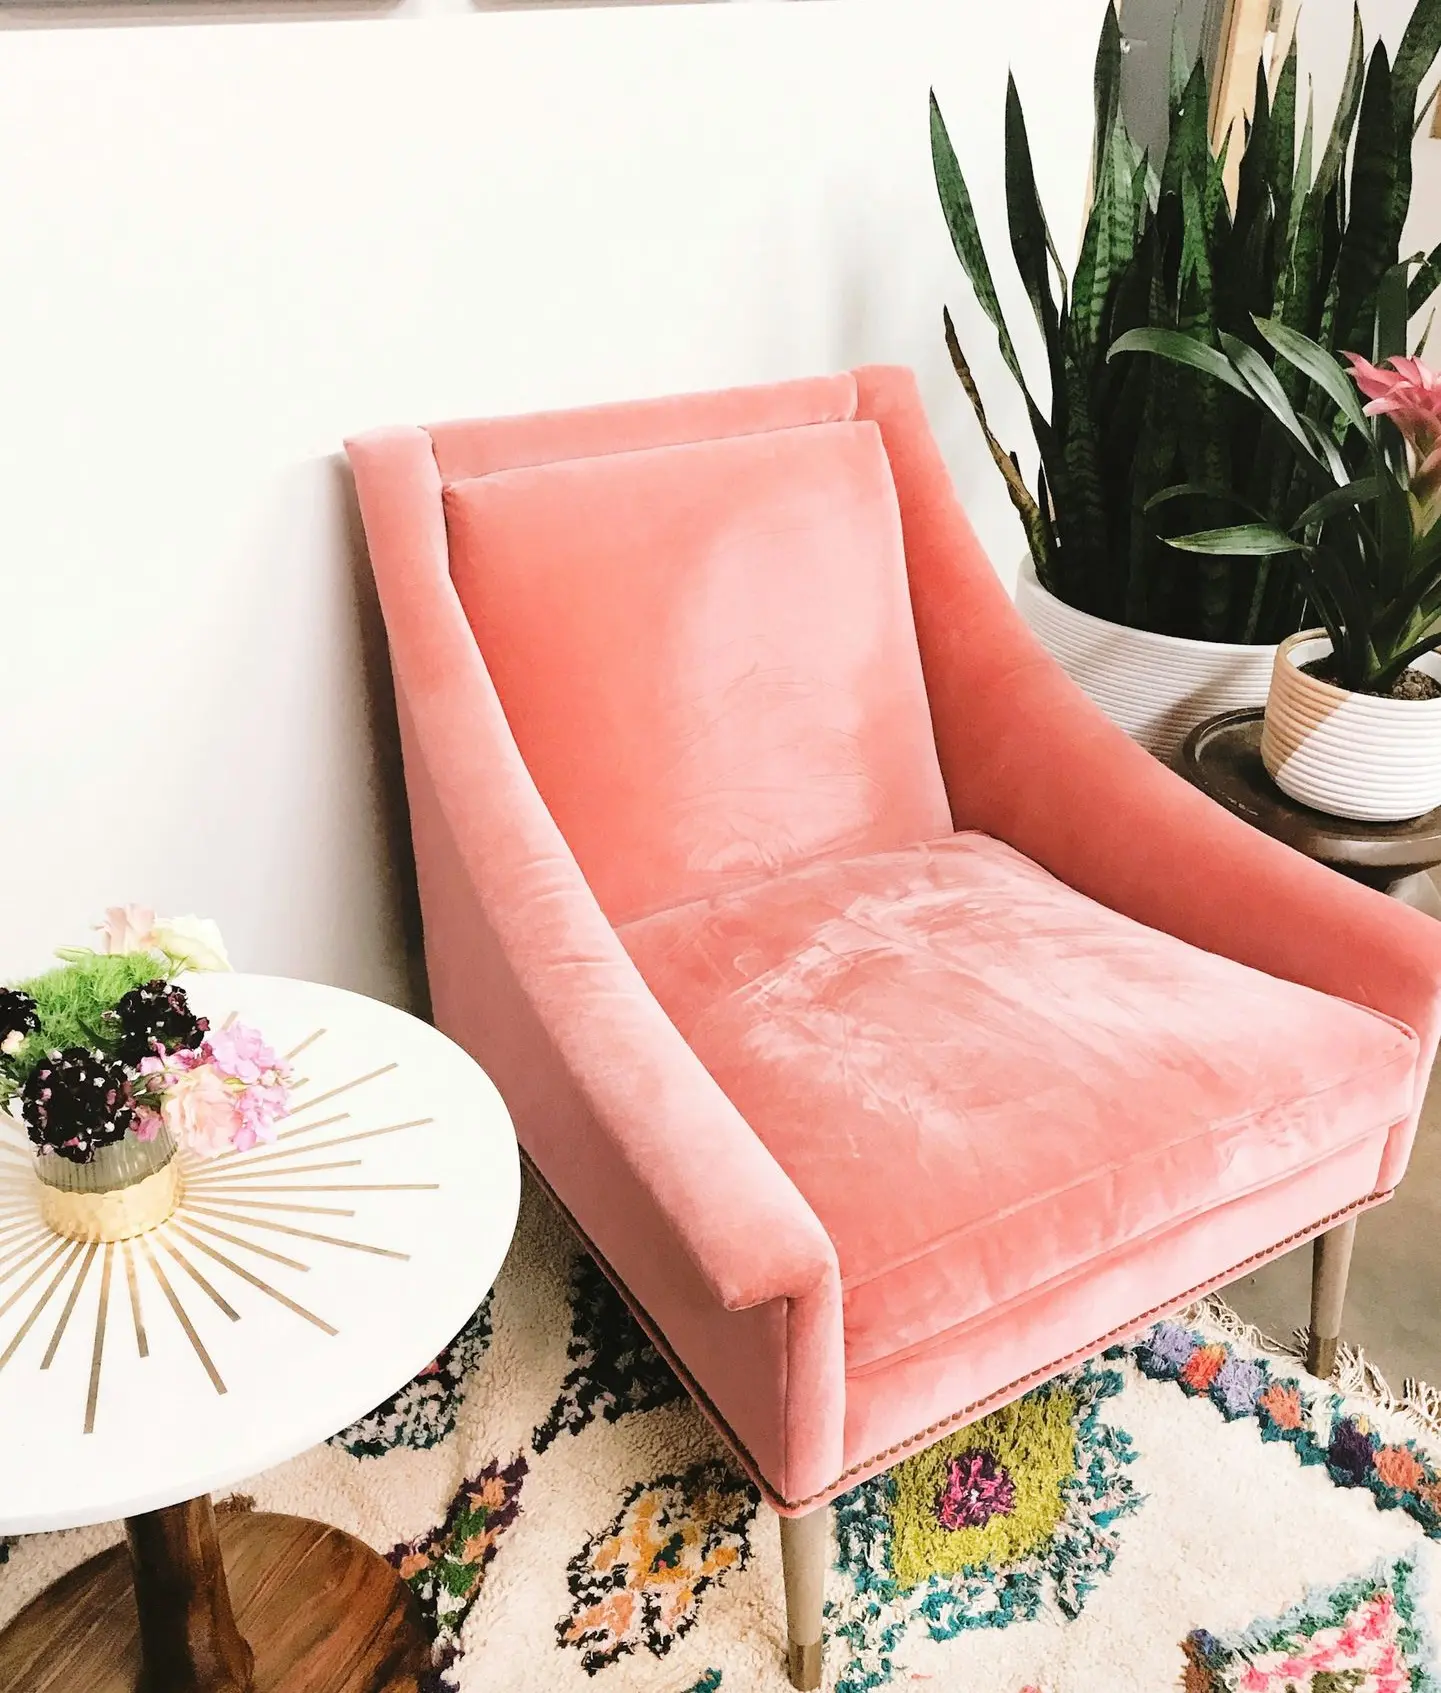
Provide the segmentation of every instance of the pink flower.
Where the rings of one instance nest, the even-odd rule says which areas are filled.
[[[258,1141],[272,1142],[276,1137],[278,1124],[287,1114],[289,1097],[288,1090],[282,1086],[255,1085],[241,1090],[235,1095],[235,1103],[241,1126],[236,1138],[236,1145],[244,1150]]]
[[[237,1021],[226,1028],[212,1029],[207,1036],[206,1050],[210,1059],[223,1074],[246,1085],[262,1083],[268,1086],[284,1085],[289,1079],[288,1069],[257,1029]]]
[[[107,908],[104,923],[96,926],[101,936],[99,951],[104,954],[129,953],[154,949],[155,941],[154,931],[156,918],[155,910],[136,904]]]
[[[160,1049],[156,1054],[143,1057],[138,1066],[138,1073],[142,1076],[156,1079],[147,1083],[147,1091],[158,1091],[165,1087],[167,1078],[179,1075],[199,1067],[207,1061],[204,1046],[199,1050],[181,1050],[170,1052]]]
[[[147,1142],[155,1139],[162,1125],[163,1119],[159,1112],[146,1108],[140,1108],[132,1121],[130,1131],[138,1140]]]
[[[1399,356],[1389,361],[1390,369],[1376,366],[1356,353],[1346,353],[1354,382],[1368,401],[1363,411],[1369,416],[1389,416],[1408,444],[1411,467],[1411,494],[1413,526],[1418,535],[1426,532],[1441,514],[1441,376],[1417,359]]]
[[[176,1142],[203,1157],[212,1156],[237,1144],[242,1125],[236,1107],[237,1097],[220,1072],[212,1065],[202,1064],[170,1082],[163,1095],[161,1109],[164,1120]]]

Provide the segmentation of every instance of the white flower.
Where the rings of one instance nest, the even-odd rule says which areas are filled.
[[[10,1056],[17,1052],[24,1043],[26,1036],[24,1032],[18,1029],[13,1030],[0,1041],[0,1054]]]
[[[213,920],[189,914],[181,917],[155,919],[148,944],[158,948],[184,967],[201,971],[229,971],[231,966],[218,926]]]

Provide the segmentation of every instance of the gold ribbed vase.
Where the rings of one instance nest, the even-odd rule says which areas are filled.
[[[164,1223],[174,1212],[181,1196],[181,1176],[173,1139],[163,1126],[152,1141],[143,1141],[129,1135],[114,1145],[100,1148],[89,1162],[80,1165],[50,1152],[37,1156],[35,1163],[42,1217],[56,1234],[75,1240],[114,1242],[142,1234]]]

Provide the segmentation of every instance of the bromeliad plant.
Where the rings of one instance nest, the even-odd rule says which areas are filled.
[[[164,1128],[174,1143],[204,1156],[273,1139],[288,1106],[290,1071],[253,1028],[234,1022],[219,1030],[193,1012],[184,989],[173,978],[183,970],[229,968],[216,925],[198,918],[159,919],[147,908],[128,906],[108,912],[99,949],[60,949],[61,966],[14,987],[0,987],[0,1110],[18,1114],[39,1155],[88,1165],[100,1150],[127,1138],[153,1142]]]
[[[1285,369],[1324,395],[1340,422],[1324,429],[1296,410],[1278,376],[1248,343],[1227,335],[1215,349],[1173,331],[1141,330],[1120,340],[1112,353],[1151,352],[1232,392],[1286,443],[1314,497],[1286,526],[1280,527],[1237,495],[1226,497],[1248,521],[1170,538],[1169,547],[1181,553],[1248,559],[1261,577],[1278,560],[1290,561],[1333,647],[1326,678],[1353,692],[1386,696],[1401,691],[1408,666],[1441,645],[1441,378],[1418,360],[1397,356],[1386,370],[1351,352],[1349,372],[1317,343],[1276,322],[1260,320],[1255,327]],[[1153,509],[1188,500],[1195,491],[1182,485],[1160,492],[1150,503]]]
[[[1217,349],[1224,334],[1246,341],[1275,377],[1300,421],[1331,426],[1333,398],[1256,333],[1254,318],[1270,320],[1326,349],[1375,348],[1376,303],[1383,278],[1396,266],[1411,195],[1411,151],[1419,89],[1441,49],[1441,0],[1419,0],[1393,62],[1379,43],[1367,59],[1359,12],[1355,16],[1349,64],[1333,121],[1321,144],[1310,104],[1298,138],[1298,68],[1294,45],[1272,89],[1258,64],[1254,118],[1214,154],[1208,136],[1209,90],[1204,68],[1173,52],[1169,146],[1154,162],[1132,141],[1120,110],[1121,36],[1108,5],[1095,67],[1094,200],[1069,286],[1037,193],[1024,115],[1013,79],[1005,103],[1005,184],[1011,249],[1044,342],[1050,397],[1047,405],[1029,383],[1001,308],[970,196],[935,97],[931,99],[932,152],[940,199],[957,254],[1026,401],[1040,459],[1035,490],[989,427],[982,399],[948,311],[944,323],[951,357],[1022,521],[1041,584],[1073,607],[1115,622],[1193,638],[1271,643],[1298,629],[1305,616],[1305,583],[1283,561],[1260,577],[1245,562],[1217,555],[1182,561],[1163,538],[1223,522],[1215,496],[1200,491],[1157,508],[1152,496],[1176,485],[1238,492],[1276,526],[1285,528],[1311,498],[1295,456],[1241,397],[1186,367],[1145,358],[1108,364],[1107,351],[1125,332],[1142,327],[1173,329]],[[1419,311],[1441,281],[1441,245],[1410,281],[1408,309]],[[1234,205],[1225,189],[1227,151],[1242,150]]]

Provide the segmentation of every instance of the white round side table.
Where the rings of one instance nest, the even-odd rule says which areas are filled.
[[[274,1143],[200,1162],[182,1153],[182,1201],[171,1220],[146,1235],[113,1244],[60,1240],[41,1219],[32,1150],[14,1124],[0,1120],[0,1534],[25,1533],[127,1518],[127,1543],[85,1563],[30,1604],[0,1636],[0,1693],[413,1693],[429,1662],[412,1595],[382,1557],[334,1527],[265,1512],[214,1515],[210,1495],[318,1443],[367,1413],[428,1365],[468,1320],[496,1277],[515,1229],[520,1187],[516,1140],[500,1095],[474,1061],[440,1032],[388,1006],[342,990],[284,978],[221,973],[184,978],[193,1005],[217,1026],[238,1015],[289,1058],[297,1077],[291,1110]]]

